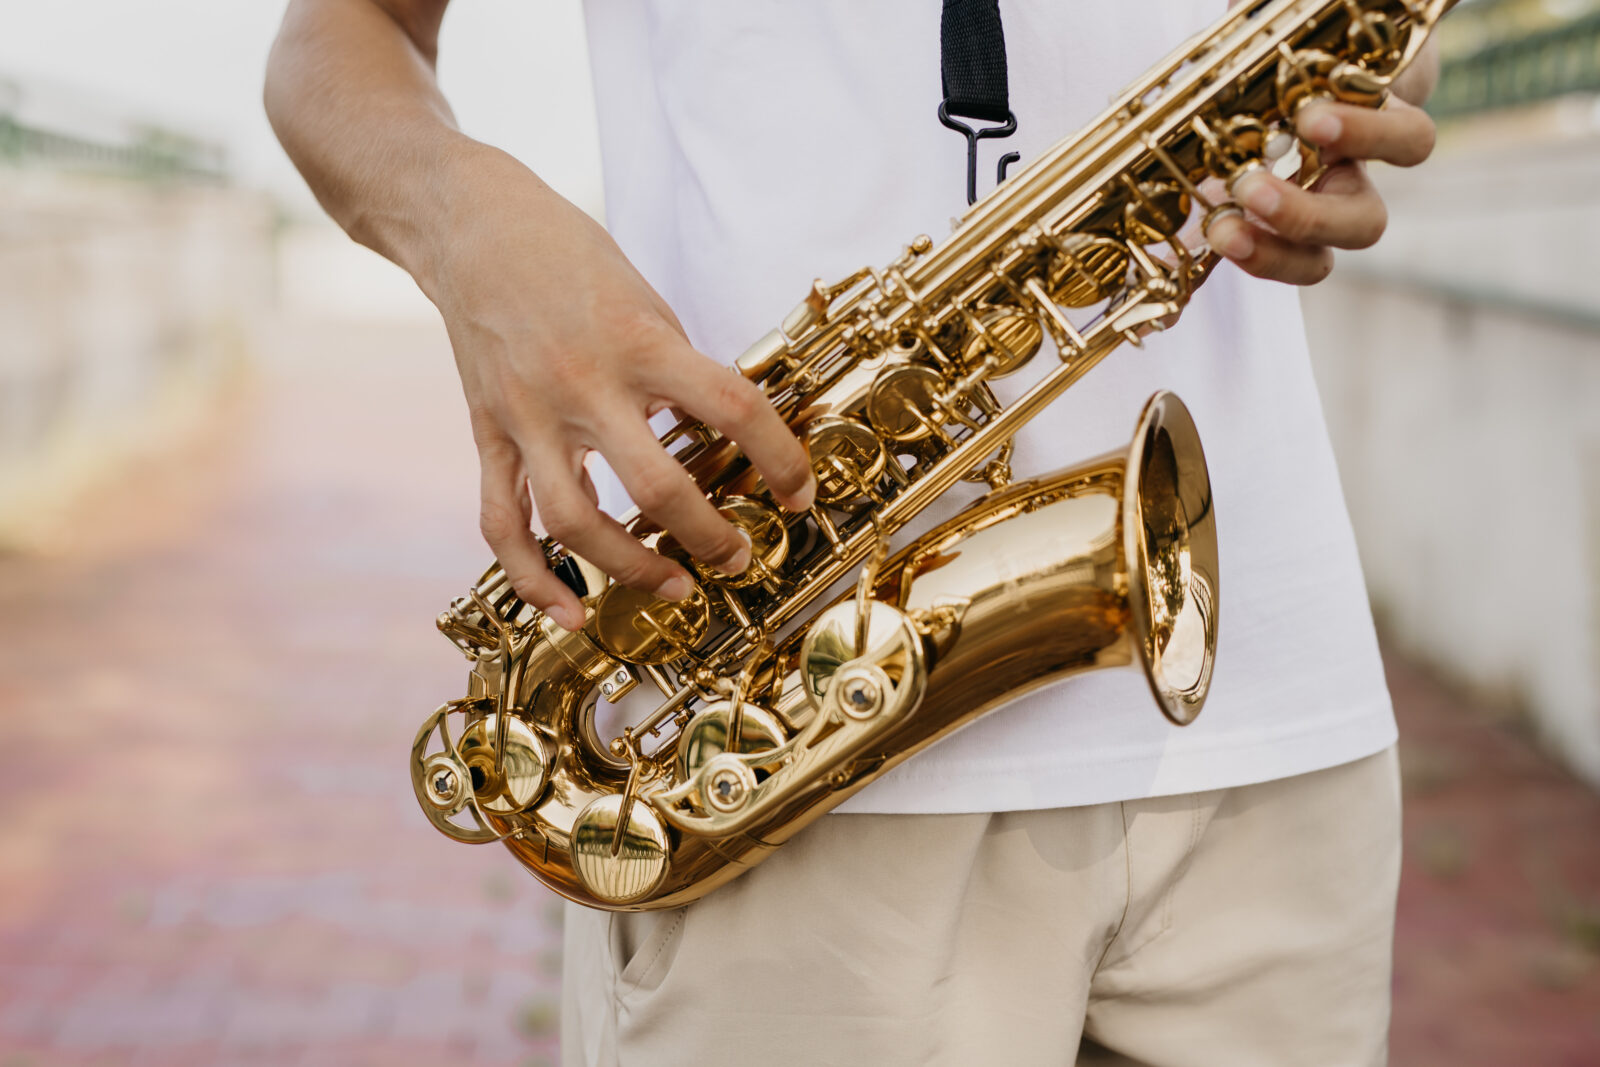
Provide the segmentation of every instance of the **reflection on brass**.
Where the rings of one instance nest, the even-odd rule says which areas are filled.
[[[1051,265],[1048,288],[1051,298],[1062,306],[1070,308],[1086,308],[1105,300],[1122,290],[1126,284],[1131,257],[1127,247],[1121,240],[1070,233],[1057,240],[1059,250]]]
[[[691,560],[694,569],[704,582],[740,588],[769,580],[780,571],[787,558],[789,546],[789,531],[779,510],[770,504],[743,496],[722,498],[717,509],[726,519],[751,539],[751,563],[740,575],[726,576],[698,560]]]
[[[1125,233],[1143,245],[1159,244],[1174,237],[1188,220],[1192,206],[1190,198],[1182,186],[1174,182],[1155,182],[1147,181],[1131,185],[1130,198],[1125,211]]]
[[[871,495],[888,462],[888,452],[879,437],[864,423],[852,418],[825,417],[815,420],[807,430],[806,442],[818,483],[817,499],[824,504],[840,504]]]
[[[676,602],[662,600],[648,593],[614,583],[600,596],[589,623],[599,644],[613,656],[630,663],[661,665],[681,657],[698,642],[705,632],[709,621],[708,602],[698,587],[687,600]]]
[[[597,901],[613,905],[625,905],[644,899],[660,885],[669,868],[670,841],[660,819],[652,809],[638,804],[626,805],[626,797],[616,794],[609,794],[598,798],[586,806],[574,821],[571,833],[571,846],[577,874],[583,885]],[[619,837],[617,831],[625,818],[626,822]]]
[[[888,769],[1015,696],[1086,670],[1122,666],[1142,670],[1159,711],[1176,724],[1190,723],[1204,706],[1212,675],[1220,606],[1215,507],[1199,435],[1183,403],[1165,392],[1148,402],[1128,449],[1037,478],[1017,478],[1010,469],[1013,435],[1122,343],[1175,323],[1218,260],[1187,225],[1230,208],[1199,191],[1209,175],[1233,181],[1292,144],[1294,118],[1307,101],[1326,97],[1376,106],[1453,0],[1269,0],[1238,6],[1153,68],[1085,130],[1062,141],[971,208],[942,242],[919,237],[885,266],[814,284],[779,328],[755,344],[739,363],[806,444],[820,484],[817,506],[802,515],[782,510],[733,443],[690,419],[670,432],[674,454],[722,513],[752,538],[752,565],[733,578],[697,563],[640,515],[621,520],[646,545],[691,563],[699,585],[677,604],[625,588],[552,542],[545,549],[581,591],[587,623],[570,633],[519,599],[496,563],[437,622],[470,663],[466,695],[428,716],[412,743],[411,779],[422,813],[440,831],[463,843],[501,842],[537,878],[563,896],[593,907],[635,910],[681,906],[726,883]],[[989,493],[886,559],[886,544],[955,485],[987,481]],[[1048,333],[1059,359],[1032,359]]]
[[[946,390],[946,383],[942,373],[926,365],[910,364],[890,367],[879,373],[873,384],[867,403],[867,414],[873,430],[888,441],[904,443],[922,440],[938,432],[945,418],[936,399]]]
[[[1038,351],[1043,341],[1044,329],[1038,317],[1015,308],[1006,307],[992,310],[978,316],[985,332],[974,334],[967,343],[964,353],[966,365],[976,367],[987,362],[989,366],[988,377],[993,379],[1007,376],[1021,369]]]

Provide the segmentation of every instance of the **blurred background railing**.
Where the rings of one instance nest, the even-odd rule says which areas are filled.
[[[167,128],[130,121],[61,97],[52,98],[50,90],[0,78],[0,158],[13,167],[43,167],[55,172],[78,172],[147,180],[179,178],[191,181],[221,182],[225,176],[226,156],[223,146]]]
[[[1436,93],[1429,103],[1429,111],[1441,119],[1482,114],[1487,111],[1528,105],[1569,94],[1600,92],[1600,10],[1586,0],[1552,4],[1536,0],[1479,1],[1459,9],[1440,31],[1446,55]]]

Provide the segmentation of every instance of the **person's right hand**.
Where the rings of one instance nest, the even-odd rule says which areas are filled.
[[[445,318],[465,392],[481,466],[481,530],[519,596],[567,629],[579,629],[585,616],[576,595],[550,571],[531,525],[534,508],[547,533],[621,583],[673,600],[689,595],[693,581],[680,565],[647,549],[600,509],[583,463],[587,452],[597,451],[610,463],[641,512],[668,530],[697,560],[734,575],[749,565],[749,541],[720,515],[678,462],[661,446],[647,419],[668,406],[698,418],[739,444],[782,506],[801,512],[812,505],[816,485],[804,448],[754,384],[691,348],[676,317],[601,227],[506,154],[480,146],[450,165],[456,181],[452,217],[443,221],[426,288]]]

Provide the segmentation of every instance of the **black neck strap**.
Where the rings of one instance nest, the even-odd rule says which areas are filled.
[[[997,0],[943,0],[941,24],[941,70],[944,108],[947,115],[1004,124],[1010,119],[1007,66],[1003,28]]]
[[[976,200],[977,143],[980,139],[1006,137],[1016,130],[1016,120],[1009,106],[1008,79],[1005,44],[998,0],[943,0],[941,27],[941,71],[943,98],[937,113],[942,124],[963,134],[967,141],[967,197],[969,205]],[[1019,156],[1008,152],[999,163],[997,182],[1004,180],[1005,168]],[[960,121],[963,118],[1000,124],[979,129]]]

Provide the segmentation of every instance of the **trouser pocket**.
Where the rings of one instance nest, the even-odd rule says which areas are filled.
[[[667,971],[681,939],[687,916],[687,907],[669,910],[632,913],[615,913],[611,915],[608,932],[608,945],[614,983],[619,995],[655,987]]]

